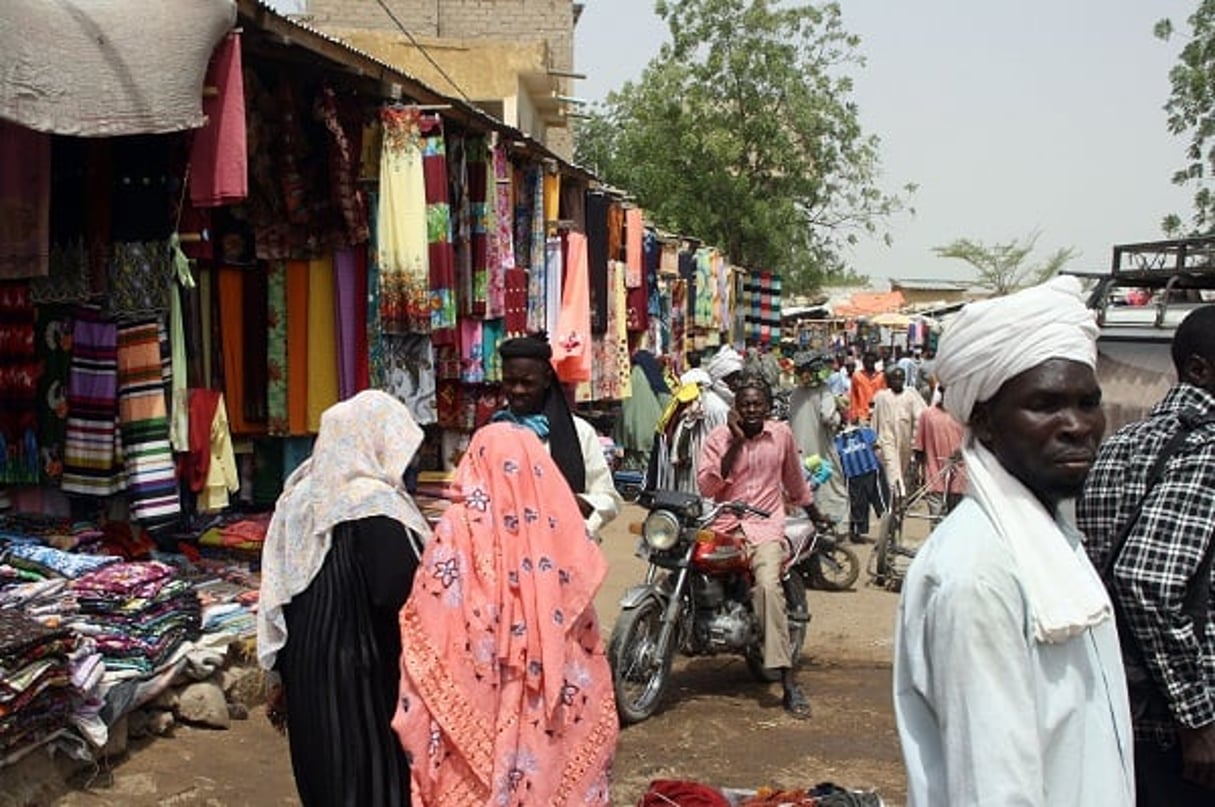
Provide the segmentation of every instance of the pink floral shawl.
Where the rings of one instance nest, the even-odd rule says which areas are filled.
[[[411,759],[413,805],[592,805],[609,803],[609,776],[618,730],[611,679],[592,599],[606,575],[606,563],[596,543],[587,535],[580,510],[550,455],[531,431],[503,422],[477,430],[458,469],[456,482],[463,498],[446,511],[424,553],[411,596],[401,613],[402,647],[400,699],[392,725]]]

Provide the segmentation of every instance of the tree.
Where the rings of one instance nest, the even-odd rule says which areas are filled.
[[[1177,185],[1194,187],[1193,208],[1190,218],[1191,227],[1187,228],[1179,214],[1167,215],[1162,223],[1165,233],[1175,237],[1187,233],[1194,235],[1207,235],[1215,232],[1215,195],[1211,191],[1210,178],[1215,172],[1215,77],[1215,0],[1201,0],[1196,10],[1188,19],[1190,37],[1181,50],[1177,63],[1170,71],[1171,92],[1165,107],[1168,130],[1175,135],[1189,135],[1190,141],[1186,151],[1184,166],[1174,173],[1172,180]],[[1167,41],[1176,32],[1172,21],[1164,18],[1155,25],[1155,35]]]
[[[879,140],[862,132],[846,71],[860,62],[857,38],[843,30],[838,3],[793,6],[768,0],[658,0],[655,11],[667,22],[671,37],[636,82],[626,83],[576,127],[577,159],[610,184],[630,191],[660,227],[695,237],[722,249],[729,261],[745,267],[781,272],[787,290],[800,293],[845,272],[839,249],[864,234],[876,234],[889,216],[905,208],[912,185],[900,195],[885,194],[877,186]]]
[[[1005,295],[1023,286],[1043,281],[1056,274],[1079,253],[1072,247],[1058,249],[1041,262],[1030,264],[1025,263],[1035,247],[1040,234],[1035,232],[1024,238],[989,246],[983,243],[969,239],[958,239],[947,245],[934,247],[933,250],[938,256],[962,260],[974,267],[978,274],[977,283],[992,290],[995,295]]]

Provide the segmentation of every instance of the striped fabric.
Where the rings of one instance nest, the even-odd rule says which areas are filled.
[[[80,308],[77,312],[73,327],[71,363],[67,396],[68,412],[64,454],[64,469],[61,486],[64,492],[94,496],[110,496],[123,488],[122,466],[119,455],[116,425],[117,401],[117,326],[103,320],[95,308]]]
[[[781,318],[782,281],[780,275],[770,272],[756,272],[749,275],[743,283],[742,306],[745,318],[745,336],[748,341],[773,344],[780,342],[781,332],[780,326]]]
[[[118,406],[131,518],[147,525],[170,519],[180,511],[174,462],[170,445],[165,390],[165,361],[161,343],[163,331],[156,321],[123,326],[118,331]]]

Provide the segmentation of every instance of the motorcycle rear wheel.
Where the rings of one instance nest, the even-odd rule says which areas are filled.
[[[810,585],[815,588],[828,591],[846,591],[854,585],[860,574],[859,559],[853,550],[845,546],[839,545],[811,558],[810,572]]]
[[[791,665],[794,670],[799,667],[808,630],[810,615],[807,599],[805,583],[800,574],[792,573],[785,580],[786,608],[790,637],[790,648]],[[751,647],[746,656],[747,665],[753,677],[760,682],[769,683],[779,681],[781,677],[780,670],[768,668],[763,665],[762,645]]]
[[[622,612],[614,626],[608,648],[608,657],[613,673],[613,683],[618,715],[622,725],[629,725],[648,719],[658,710],[669,682],[671,667],[676,642],[673,636],[665,658],[657,657],[657,644],[662,625],[663,608],[656,599],[647,599],[636,607]]]

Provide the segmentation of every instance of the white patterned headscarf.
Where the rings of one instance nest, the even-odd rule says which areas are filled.
[[[1084,304],[1078,278],[1062,276],[1008,296],[970,304],[945,328],[934,371],[944,389],[944,407],[962,423],[969,424],[975,404],[990,400],[1008,380],[1047,361],[1062,358],[1095,368],[1097,330],[1094,315]],[[1020,479],[1015,478],[989,449],[973,437],[968,425],[963,451],[969,479],[968,495],[979,505],[1013,555],[1031,614],[1036,641],[1061,644],[1111,617],[1112,608],[1105,589],[1082,547],[1069,541],[1056,519]]]
[[[264,546],[258,616],[258,659],[265,670],[273,669],[277,654],[288,639],[283,607],[309,586],[320,569],[331,546],[333,528],[341,523],[373,516],[389,516],[424,540],[430,536],[430,527],[404,488],[403,476],[424,436],[405,405],[385,392],[368,389],[327,409],[322,415],[320,427],[312,455],[288,478],[276,506]]]

